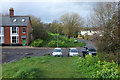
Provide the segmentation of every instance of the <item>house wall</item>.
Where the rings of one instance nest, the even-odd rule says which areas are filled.
[[[28,45],[32,39],[32,33],[31,35],[32,30],[32,26],[31,25],[30,20],[28,21],[27,30],[27,39]]]
[[[26,35],[27,36],[27,31],[27,27],[19,27],[19,44],[22,44],[22,40],[21,36],[25,36]],[[26,33],[23,33],[23,28],[25,28],[26,32]],[[29,37],[27,37],[26,36],[26,44],[28,44],[27,38]]]
[[[10,35],[10,27],[4,27],[4,40],[5,44],[11,44],[11,41],[10,38],[11,40]]]
[[[23,27],[24,26],[19,26],[18,29],[19,43],[16,43],[22,45],[22,36],[26,36],[26,44],[27,46],[30,42],[32,37],[31,36],[32,26],[31,28],[30,20],[28,21],[28,25]],[[10,45],[11,43],[11,30],[10,32],[11,28],[10,26],[8,27],[9,26],[6,27],[5,25],[4,30],[4,44]],[[26,32],[24,34],[23,32],[23,28],[25,28]]]
[[[10,31],[10,27],[4,27],[4,44],[11,44],[11,40]],[[22,40],[21,36],[25,36],[26,34],[26,44],[28,44],[27,29],[27,27],[24,27],[26,29],[26,33],[23,33],[23,27],[20,27],[18,28],[19,34],[19,43],[17,43],[22,45]]]

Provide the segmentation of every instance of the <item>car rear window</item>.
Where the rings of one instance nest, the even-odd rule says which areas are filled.
[[[94,49],[89,49],[89,51],[97,51]]]

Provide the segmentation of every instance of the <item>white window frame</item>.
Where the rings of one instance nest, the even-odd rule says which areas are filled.
[[[13,40],[12,38],[15,37],[16,37],[16,42],[14,44],[19,43],[19,36],[13,36],[10,38]],[[13,43],[13,41],[11,42]]]
[[[4,36],[0,36],[0,43],[4,43]]]
[[[0,27],[0,34],[3,35],[4,35],[4,27]]]
[[[0,43],[4,43],[4,27],[0,27],[0,36],[1,38]]]
[[[17,41],[18,42],[14,43],[15,44],[19,43],[19,27],[16,27],[16,33],[12,33],[12,27],[10,27],[11,39],[11,44],[13,44],[12,41],[12,37],[16,37]]]
[[[19,27],[16,27],[16,33],[12,33],[13,26],[12,28],[11,26],[11,34],[18,34],[19,30]]]

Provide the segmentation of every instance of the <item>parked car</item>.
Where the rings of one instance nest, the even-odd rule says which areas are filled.
[[[63,56],[62,49],[60,48],[55,48],[52,53],[52,56]]]
[[[89,48],[87,52],[87,54],[91,55],[96,56],[96,49],[94,48]]]
[[[69,51],[68,56],[75,56],[79,55],[79,53],[77,49],[75,48],[70,48]]]
[[[75,38],[74,43],[77,43],[79,41],[76,39]]]

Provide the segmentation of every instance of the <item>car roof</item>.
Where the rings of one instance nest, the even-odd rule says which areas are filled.
[[[75,48],[69,48],[72,49],[77,49]]]
[[[57,49],[62,49],[60,48],[54,48]]]

